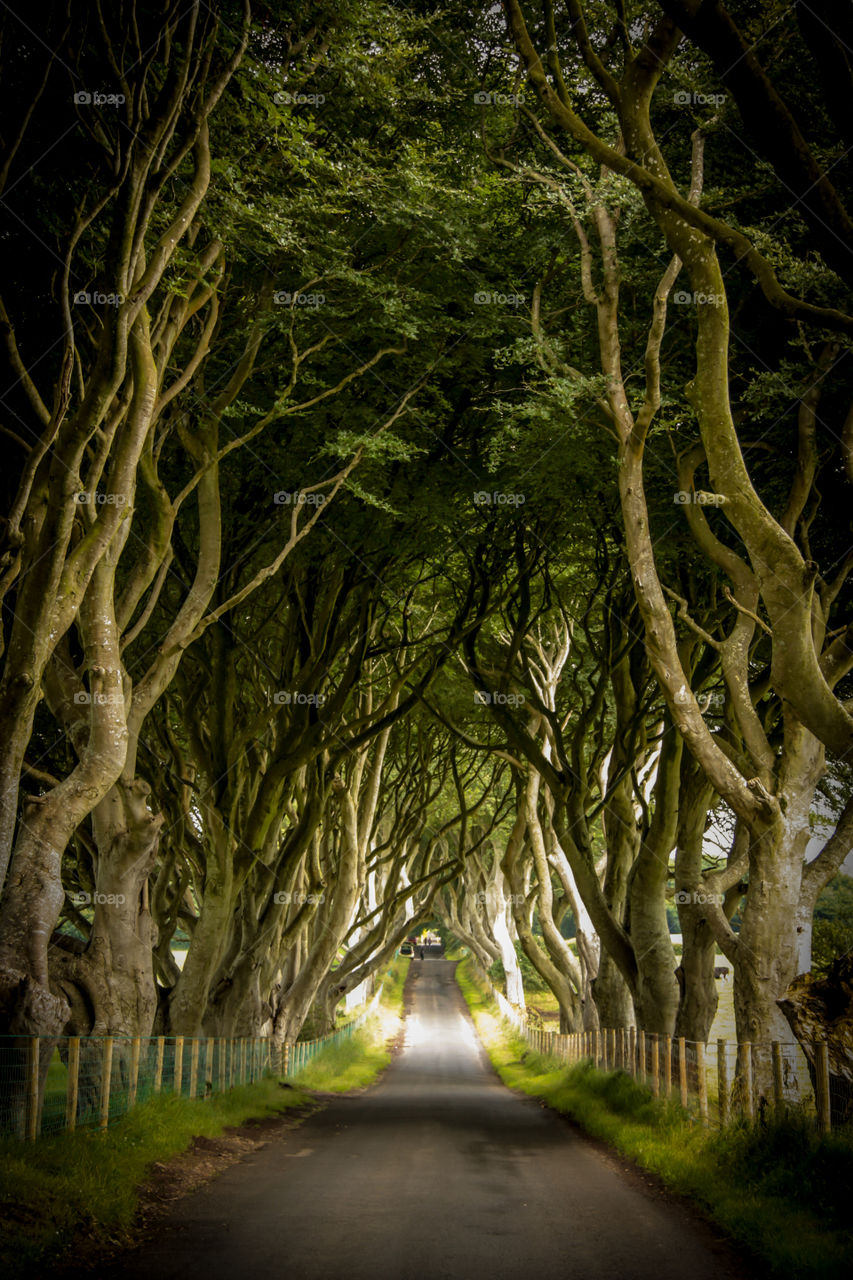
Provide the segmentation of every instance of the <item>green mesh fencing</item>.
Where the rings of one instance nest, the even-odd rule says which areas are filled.
[[[298,1040],[288,1047],[287,1068],[287,1075],[296,1075],[319,1053],[327,1048],[352,1037],[355,1031],[360,1028],[377,1006],[384,986],[383,982],[366,1007],[353,1021],[322,1037],[309,1040]]]
[[[4,1037],[0,1037],[0,1132],[30,1138],[80,1127],[106,1127],[134,1106],[157,1095],[172,1093],[188,1098],[204,1098],[259,1079],[269,1071],[282,1069],[282,1051],[270,1038],[98,1037]]]
[[[382,985],[358,1018],[327,1036],[282,1047],[271,1038],[99,1037],[26,1037],[0,1036],[0,1133],[31,1139],[81,1127],[106,1128],[137,1104],[159,1095],[176,1094],[193,1100],[223,1093],[238,1085],[255,1082],[268,1073],[295,1074],[323,1049],[353,1035],[376,1006],[382,991]]]

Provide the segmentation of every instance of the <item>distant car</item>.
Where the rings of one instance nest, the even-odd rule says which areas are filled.
[[[715,979],[727,980],[730,970],[728,966],[716,966],[714,970],[714,975]]]
[[[408,943],[403,943],[400,948],[400,955],[403,956],[413,957],[414,953],[412,945]]]

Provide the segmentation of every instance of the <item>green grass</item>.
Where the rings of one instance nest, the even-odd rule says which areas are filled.
[[[353,1089],[372,1082],[391,1059],[385,1044],[399,1027],[408,962],[397,960],[388,973],[377,1013],[351,1039],[317,1056],[300,1075],[296,1088],[284,1089],[274,1076],[202,1101],[164,1095],[142,1103],[103,1132],[87,1129],[45,1137],[33,1144],[13,1139],[0,1139],[0,1219],[4,1223],[0,1244],[0,1272],[6,1280],[46,1275],[73,1248],[75,1258],[127,1240],[138,1203],[138,1188],[154,1162],[164,1162],[187,1149],[195,1137],[219,1137],[227,1128],[273,1116],[311,1101],[298,1085],[326,1091]],[[47,1089],[61,1086],[64,1067],[51,1063]]]
[[[686,1120],[678,1105],[657,1099],[623,1072],[600,1072],[583,1063],[571,1067],[530,1051],[525,1041],[506,1027],[493,1003],[475,982],[469,964],[462,963],[456,973],[481,1038],[500,1077],[512,1089],[540,1098],[556,1110],[569,1115],[593,1136],[603,1140],[638,1165],[657,1174],[671,1189],[692,1199],[736,1241],[763,1260],[772,1274],[795,1276],[800,1280],[848,1280],[853,1264],[853,1232],[850,1227],[849,1189],[853,1181],[853,1138],[848,1133],[821,1139],[806,1122],[751,1129],[738,1125],[722,1133],[708,1131]]]
[[[228,1127],[279,1114],[309,1101],[306,1094],[283,1089],[276,1079],[269,1077],[204,1101],[165,1095],[141,1104],[106,1131],[78,1130],[27,1144],[15,1139],[0,1140],[0,1218],[4,1223],[0,1249],[0,1272],[8,1279],[46,1273],[50,1265],[84,1237],[88,1248],[122,1238],[131,1226],[138,1199],[137,1190],[152,1162],[162,1162],[185,1150],[196,1136],[217,1137]]]
[[[391,1061],[390,1044],[399,1029],[403,1003],[403,989],[410,962],[407,957],[396,957],[386,975],[381,998],[376,1011],[350,1037],[330,1046],[316,1055],[297,1073],[289,1078],[298,1086],[325,1092],[343,1093],[366,1087],[374,1082]]]

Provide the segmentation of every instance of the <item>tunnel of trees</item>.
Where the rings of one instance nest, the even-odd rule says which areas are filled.
[[[2,478],[0,756],[0,1035],[266,1035],[292,1042],[307,1023],[328,1028],[343,997],[382,968],[414,928],[438,921],[489,967],[500,961],[510,1001],[522,1004],[521,964],[557,996],[562,1030],[632,1026],[704,1041],[716,1015],[715,956],[731,965],[738,1036],[759,1046],[792,1036],[778,1002],[811,965],[817,901],[850,905],[840,870],[853,845],[853,251],[850,93],[853,5],[812,3],[597,0],[469,5],[350,0],[277,4],[45,0],[35,30],[21,5],[2,10]],[[821,972],[852,942],[841,926],[820,931]]]

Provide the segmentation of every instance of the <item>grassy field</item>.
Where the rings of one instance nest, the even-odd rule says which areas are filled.
[[[821,1140],[807,1121],[753,1129],[736,1126],[720,1134],[689,1123],[676,1105],[653,1099],[650,1093],[621,1072],[603,1073],[582,1064],[571,1067],[534,1054],[502,1021],[495,1006],[474,981],[471,966],[463,963],[456,972],[481,1038],[498,1073],[509,1087],[544,1101],[642,1167],[655,1173],[671,1189],[690,1198],[738,1244],[759,1258],[770,1274],[806,1280],[847,1280],[853,1271],[853,1231],[850,1226],[849,1189],[853,1180],[853,1137],[845,1134]]]

